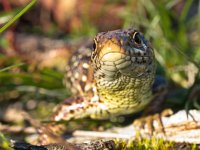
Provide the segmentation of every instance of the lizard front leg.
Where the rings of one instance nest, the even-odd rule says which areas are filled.
[[[50,123],[48,123],[45,125],[43,125],[38,129],[39,133],[38,143],[44,145],[50,144],[53,143],[59,143],[61,136],[62,133],[66,130],[66,126],[62,123],[62,124],[57,122],[62,121],[68,121],[74,119],[78,119],[88,117],[95,118],[95,117],[100,115],[100,114],[104,115],[106,112],[107,111],[103,111],[102,107],[106,108],[105,107],[104,104],[99,101],[93,102],[95,101],[89,101],[84,98],[80,96],[76,97],[74,97],[66,99],[65,101],[56,108],[54,113],[53,114],[50,118]]]

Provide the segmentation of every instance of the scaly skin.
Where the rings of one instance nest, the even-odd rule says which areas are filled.
[[[73,56],[67,68],[66,85],[71,89],[75,96],[66,100],[63,104],[59,105],[55,113],[52,117],[52,120],[56,121],[65,120],[69,120],[73,118],[78,118],[89,117],[97,119],[106,119],[115,116],[133,113],[141,110],[152,100],[152,85],[154,81],[156,67],[154,53],[149,43],[140,32],[133,29],[128,29],[126,30],[118,30],[99,33],[94,40],[93,50],[86,48],[80,48]]]
[[[95,37],[92,50],[89,48],[84,47],[75,52],[67,67],[67,73],[65,79],[65,83],[68,88],[72,90],[74,97],[69,98],[59,105],[51,118],[52,121],[57,121],[74,119],[78,118],[89,117],[97,119],[107,119],[116,116],[133,113],[142,110],[152,99],[152,85],[154,81],[156,68],[154,52],[149,43],[145,39],[141,33],[133,29],[128,29],[126,30],[118,30],[100,33]],[[54,125],[50,123],[45,126],[41,126],[39,130],[41,134],[38,140],[39,144],[48,144],[61,141],[59,134],[64,128],[63,124],[58,125]]]

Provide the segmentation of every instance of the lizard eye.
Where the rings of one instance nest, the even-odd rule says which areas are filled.
[[[97,45],[96,44],[96,39],[94,39],[93,45],[93,49],[91,57],[92,60],[95,58]]]
[[[96,50],[96,46],[97,48],[96,44],[96,42],[97,44],[96,39],[94,39],[93,46],[93,50]]]
[[[93,46],[93,50],[97,49],[96,48],[96,43],[94,41]]]
[[[140,33],[136,32],[135,32],[133,36],[134,42],[138,45],[139,45],[143,42],[141,42],[141,38]]]

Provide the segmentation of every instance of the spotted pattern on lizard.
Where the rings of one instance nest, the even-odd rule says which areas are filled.
[[[134,29],[123,29],[121,30],[117,30],[99,33],[94,40],[93,48],[89,47],[82,47],[75,52],[67,66],[67,73],[65,79],[65,83],[69,90],[70,88],[74,96],[66,100],[58,106],[52,118],[53,121],[67,120],[86,117],[89,117],[97,119],[106,119],[115,116],[133,113],[141,110],[152,100],[152,85],[154,81],[156,68],[154,52],[149,42],[144,37],[142,33]]]

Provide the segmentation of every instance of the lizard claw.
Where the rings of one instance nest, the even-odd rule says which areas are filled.
[[[173,114],[173,111],[170,109],[166,109],[160,113],[157,113],[153,115],[151,115],[137,119],[133,122],[134,128],[135,126],[136,131],[140,131],[138,132],[142,134],[140,135],[145,135],[152,136],[158,133],[165,135],[165,129],[162,121],[162,117],[165,117]]]

